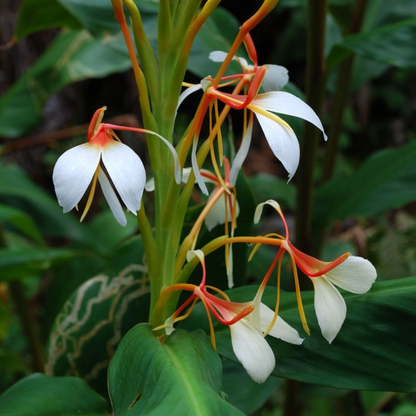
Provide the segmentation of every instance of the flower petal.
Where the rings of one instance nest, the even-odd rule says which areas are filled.
[[[186,98],[193,93],[203,88],[201,84],[196,84],[192,86],[187,88],[180,94],[177,105],[176,110],[176,114],[177,112],[179,107]],[[175,113],[175,117],[176,119],[176,115]]]
[[[198,164],[196,153],[197,145],[197,139],[194,139],[192,148],[191,153],[191,162],[196,181],[203,194],[208,195],[208,190],[201,175],[200,170]]]
[[[259,332],[248,324],[244,318],[236,323],[230,326],[232,345],[234,352],[238,359],[252,379],[258,383],[262,383],[269,377],[275,366],[275,358],[272,350],[267,342]]]
[[[99,168],[98,175],[98,180],[102,189],[105,198],[115,218],[120,225],[124,227],[127,223],[126,217],[124,213],[121,205],[118,198],[111,185],[109,181],[101,168]]]
[[[275,156],[279,159],[289,174],[289,180],[292,178],[296,171],[299,163],[300,151],[299,143],[294,133],[266,116],[256,113],[256,115],[270,147]]]
[[[363,258],[355,256],[350,256],[342,263],[331,271],[326,273],[325,276],[330,282],[339,287],[350,292],[360,294],[366,293],[371,287],[377,276],[376,268],[367,260]]]
[[[282,340],[289,343],[297,345],[301,345],[304,339],[300,338],[298,331],[285,322],[280,316],[278,316],[275,323],[271,329],[268,334],[274,337]],[[268,327],[273,319],[274,315],[274,311],[269,308],[265,304],[261,303],[260,308],[261,329],[263,333]]]
[[[315,291],[314,301],[315,309],[318,321],[322,334],[326,340],[331,344],[338,333],[346,317],[346,305],[344,300],[338,290],[323,276],[315,277],[311,279],[313,283]]]
[[[225,211],[227,208],[227,222],[231,222],[232,218],[228,201],[228,197],[226,204],[225,199],[222,195],[213,206],[206,216],[204,222],[209,232],[215,227],[220,224],[225,224]],[[236,216],[238,217],[240,211],[239,206],[237,201],[236,212]],[[235,197],[233,193],[232,196],[232,204],[234,204]]]
[[[252,135],[252,129],[253,125],[252,118],[251,116],[248,124],[243,139],[242,137],[242,142],[238,151],[233,161],[230,172],[230,177],[229,181],[231,187],[235,186],[237,180],[238,174],[247,156],[250,147]]]
[[[135,215],[140,208],[142,196],[146,180],[146,173],[142,162],[138,155],[131,149],[127,146],[121,143],[113,141],[102,148],[102,160],[114,185],[126,207]]]
[[[288,83],[289,79],[288,71],[285,67],[277,65],[269,65],[268,63],[267,68],[268,68],[265,75],[262,86],[264,91],[267,92],[275,91],[279,91]]]
[[[223,62],[225,59],[227,55],[227,53],[222,51],[211,51],[209,55],[209,59],[214,62]]]
[[[266,110],[282,114],[298,117],[303,119],[311,123],[321,130],[326,141],[327,139],[323,126],[319,118],[311,107],[299,98],[292,94],[285,92],[278,92],[268,92],[263,94],[259,94],[253,99],[252,104]]]
[[[59,205],[63,208],[64,213],[68,212],[74,208],[79,202],[86,191],[94,175],[100,160],[101,149],[97,146],[89,143],[85,143],[71,149],[62,154],[55,165],[53,173],[53,180]]]

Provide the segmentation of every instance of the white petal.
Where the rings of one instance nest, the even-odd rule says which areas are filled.
[[[319,118],[310,106],[294,95],[286,92],[267,92],[269,93],[259,94],[253,99],[252,104],[254,105],[273,112],[284,114],[301,118],[311,123],[321,130],[324,135],[325,140],[328,140],[321,122]]]
[[[331,344],[338,333],[346,317],[346,305],[344,300],[336,288],[323,276],[319,277],[315,277],[311,279],[314,286],[315,293],[314,300],[315,309],[318,321],[322,334],[326,340]]]
[[[173,316],[172,316],[167,319],[166,320],[164,324],[165,330],[166,335],[171,335],[174,331],[175,329],[173,325],[174,325],[174,320]]]
[[[228,263],[227,270],[227,274],[228,288],[230,289],[234,286],[233,273],[233,257],[232,244],[229,245]]]
[[[222,51],[212,51],[209,55],[209,59],[214,62],[223,62],[225,59],[227,55],[228,54]]]
[[[289,174],[289,180],[292,178],[296,171],[299,163],[300,153],[300,149],[298,141],[294,133],[266,116],[256,113],[255,113],[267,140],[270,147],[274,154],[281,162]]]
[[[152,178],[146,182],[145,186],[145,190],[148,192],[153,192],[155,188],[155,183],[154,178]]]
[[[269,67],[268,68],[265,75],[262,86],[265,92],[275,91],[279,91],[288,83],[289,79],[288,71],[285,67],[277,65],[269,65],[269,64],[265,66]]]
[[[363,258],[354,256],[350,256],[345,261],[325,275],[328,280],[337,286],[350,292],[360,294],[366,293],[371,287],[377,276],[376,268],[367,260]]]
[[[175,149],[169,141],[159,134],[155,132],[148,130],[144,130],[145,133],[153,135],[159,138],[168,147],[172,154],[174,162],[174,170],[175,180],[177,184],[181,184],[181,167],[179,159]]]
[[[230,174],[230,185],[235,186],[237,180],[238,174],[245,160],[249,150],[251,142],[252,134],[252,128],[253,124],[251,118],[244,136],[240,147],[235,157],[231,167]]]
[[[223,196],[221,196],[213,206],[206,216],[204,222],[209,231],[210,231],[215,227],[220,224],[225,224],[225,211],[227,208],[227,222],[231,222],[232,220],[231,214],[229,206],[228,199],[227,200],[227,205]],[[240,211],[239,206],[237,201],[236,212],[236,216],[238,217]],[[232,203],[234,204],[235,197],[232,194]]]
[[[53,181],[59,205],[63,208],[63,212],[65,213],[73,209],[77,205],[87,189],[99,164],[101,151],[99,147],[86,142],[69,150],[62,154],[56,163],[53,173]]]
[[[138,155],[131,149],[127,146],[121,143],[114,141],[103,147],[102,156],[103,162],[114,185],[126,207],[135,215],[140,208],[141,200],[146,180],[146,173],[142,162]]]
[[[275,201],[271,199],[257,205],[254,216],[254,222],[256,225],[259,221],[263,211],[263,207],[266,205],[269,205],[276,209],[275,210],[279,212],[280,210],[280,205]]]
[[[194,85],[185,89],[180,95],[178,101],[176,109],[176,114],[177,112],[179,107],[186,98],[193,93],[201,89],[203,89],[202,88],[201,84],[197,84],[195,85]],[[176,115],[175,113],[175,117],[176,119]]]
[[[297,345],[301,345],[304,339],[300,338],[298,331],[285,322],[280,316],[278,316],[274,325],[268,334],[274,337],[282,340],[289,343]],[[261,304],[260,309],[261,329],[263,333],[268,327],[273,319],[274,315],[274,311],[262,303]]]
[[[269,377],[275,366],[275,358],[272,350],[263,336],[247,323],[245,319],[243,319],[230,326],[232,343],[233,350],[238,359],[252,379],[258,383],[262,383]]]
[[[98,180],[102,189],[105,198],[112,212],[118,223],[122,226],[126,226],[127,222],[126,217],[124,213],[121,205],[116,194],[113,189],[109,181],[104,173],[100,167],[99,169],[98,176]]]
[[[201,175],[198,164],[197,160],[196,151],[197,145],[197,141],[198,140],[194,139],[191,154],[191,162],[196,181],[203,194],[208,195],[208,190]]]

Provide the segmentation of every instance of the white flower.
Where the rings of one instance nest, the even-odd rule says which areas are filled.
[[[323,336],[331,344],[341,328],[346,316],[347,307],[343,298],[334,285],[339,287],[352,293],[361,294],[366,293],[371,287],[377,276],[374,266],[367,260],[363,258],[354,256],[350,256],[342,263],[330,271],[318,277],[311,277],[315,292],[314,304],[319,325]]]
[[[145,129],[119,126],[106,123],[101,123],[106,107],[102,107],[96,111],[91,121],[88,131],[88,142],[77,146],[67,151],[58,159],[53,172],[53,181],[59,205],[63,207],[63,212],[67,213],[76,207],[91,183],[91,190],[81,220],[82,221],[90,208],[95,191],[97,180],[100,184],[105,198],[118,223],[123,226],[128,223],[118,198],[111,184],[110,179],[127,209],[135,215],[140,208],[142,196],[146,181],[146,174],[142,161],[132,149],[120,142],[112,129],[125,130],[155,135],[167,145],[172,154],[174,163],[174,171],[176,183],[181,183],[181,173],[179,160],[174,148],[165,138],[154,132]]]
[[[233,351],[238,359],[252,379],[258,383],[262,383],[267,379],[274,369],[275,365],[275,360],[274,353],[263,335],[273,318],[274,312],[261,302],[260,307],[256,312],[256,307],[251,314],[230,326]],[[304,341],[299,336],[298,332],[284,321],[279,315],[275,323],[269,333],[269,335],[295,345],[300,345]]]
[[[106,135],[106,140],[101,135],[98,140],[93,140],[70,149],[59,158],[54,168],[53,175],[53,180],[59,205],[63,207],[63,213],[69,212],[78,204],[91,182],[93,186],[90,201],[96,186],[97,177],[104,195],[118,223],[124,227],[127,223],[125,215],[117,196],[109,181],[109,177],[126,207],[135,215],[140,208],[141,200],[146,178],[145,170],[142,162],[138,155],[130,148]],[[108,174],[108,178],[100,165],[101,161]],[[82,219],[85,215],[91,203],[89,200]]]

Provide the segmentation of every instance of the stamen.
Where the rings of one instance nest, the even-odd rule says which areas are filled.
[[[280,256],[279,259],[278,269],[277,278],[277,298],[276,302],[274,315],[272,320],[271,322],[264,332],[263,335],[265,338],[269,333],[270,331],[273,327],[277,319],[278,315],[279,308],[280,302],[280,291],[281,273],[281,269],[283,256]]]
[[[89,196],[83,213],[80,219],[80,221],[81,223],[87,214],[91,206],[92,202],[95,192],[98,175],[98,174],[100,167],[98,166],[94,175],[92,182],[91,190]]]
[[[215,113],[216,125],[219,125],[219,126],[217,130],[218,150],[220,162],[221,167],[222,166],[224,157],[223,150],[222,134],[221,130],[221,126],[220,126],[218,122],[219,119],[218,102],[216,99],[214,105]]]
[[[205,288],[210,289],[216,292],[222,296],[226,301],[230,301],[230,298],[225,294],[226,293],[217,288],[209,285],[206,285]]]
[[[310,335],[310,331],[308,326],[307,323],[306,318],[303,307],[300,290],[299,280],[298,276],[296,263],[294,258],[291,252],[289,252],[291,259],[292,266],[294,275],[294,279],[296,292],[296,296],[298,305],[299,312],[303,328],[308,335]]]

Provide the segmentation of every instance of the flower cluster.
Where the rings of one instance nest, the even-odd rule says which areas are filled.
[[[173,142],[150,130],[102,123],[105,107],[95,112],[88,130],[88,141],[64,153],[57,162],[52,175],[59,204],[66,213],[76,207],[91,183],[91,188],[81,220],[82,221],[90,208],[98,180],[110,208],[119,224],[125,226],[127,221],[119,199],[135,216],[141,208],[143,190],[158,192],[156,177],[146,183],[146,173],[142,161],[134,151],[120,141],[113,130],[126,130],[158,137],[170,151],[157,156],[172,155],[174,178],[171,189],[164,175],[163,190],[155,198],[160,206],[166,205],[165,215],[155,220],[156,230],[152,230],[147,219],[144,228],[147,237],[142,240],[150,245],[144,249],[148,255],[161,247],[167,249],[159,255],[166,260],[170,254],[174,258],[166,261],[162,279],[158,274],[160,269],[150,277],[153,298],[151,313],[159,313],[155,330],[165,329],[167,336],[173,332],[175,323],[188,317],[197,301],[201,301],[206,311],[210,327],[211,341],[215,349],[215,335],[211,315],[220,323],[230,328],[233,351],[255,382],[263,382],[272,372],[275,366],[274,353],[264,337],[268,335],[299,346],[303,341],[298,332],[284,321],[279,314],[280,274],[283,256],[287,253],[291,259],[300,318],[305,332],[310,333],[303,308],[298,273],[298,267],[312,282],[315,293],[315,310],[323,337],[330,343],[335,339],[346,317],[346,304],[336,286],[353,293],[366,293],[376,278],[376,271],[370,262],[360,257],[351,256],[347,253],[331,262],[323,262],[299,251],[290,241],[288,226],[279,204],[271,199],[261,204],[256,209],[254,222],[258,223],[265,205],[271,205],[281,217],[285,230],[285,236],[273,233],[255,237],[235,237],[239,209],[236,187],[237,178],[251,145],[254,118],[256,118],[274,155],[279,159],[288,173],[289,181],[298,168],[300,153],[299,143],[293,130],[278,114],[299,117],[315,125],[327,140],[321,121],[313,110],[299,98],[281,90],[288,83],[288,70],[276,65],[258,65],[256,50],[249,34],[244,40],[251,63],[241,57],[232,57],[241,65],[241,73],[215,78],[208,76],[196,85],[188,85],[179,98],[176,111],[185,98],[200,89],[204,93],[194,118],[179,144],[174,149]],[[243,303],[232,302],[226,293],[206,284],[205,251],[196,249],[203,223],[209,231],[219,224],[224,224],[224,236],[215,249],[224,246],[229,288],[233,286],[233,264],[232,245],[238,243],[254,243],[253,256],[262,243],[278,247],[277,253],[253,300]],[[221,127],[230,109],[244,111],[243,141],[231,163],[224,154],[221,132]],[[208,198],[188,234],[180,239],[186,208],[195,182]],[[274,311],[262,303],[262,296],[271,275],[278,263],[278,294]],[[180,273],[189,265],[196,267],[199,262],[203,268],[202,279],[199,285],[188,284]],[[178,290],[192,293],[180,307],[167,308],[169,296]],[[204,142],[200,144],[201,128],[208,113],[210,133]],[[209,55],[214,62],[222,62],[231,58],[227,53],[216,51]],[[201,168],[202,164],[210,153],[213,172]],[[164,159],[162,165],[164,170],[173,168]],[[190,152],[192,168],[185,167]],[[214,189],[209,195],[207,183],[214,184]],[[178,206],[168,206],[174,196]],[[225,88],[233,86],[232,92],[226,92]]]

